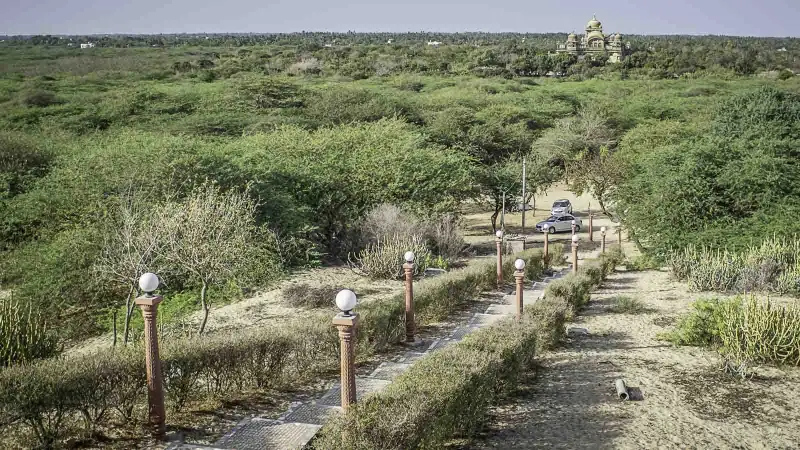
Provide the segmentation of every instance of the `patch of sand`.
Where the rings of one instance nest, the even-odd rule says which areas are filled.
[[[722,360],[714,351],[691,347],[676,347],[656,339],[656,334],[672,329],[675,319],[689,311],[689,304],[698,297],[716,295],[689,292],[685,284],[673,281],[667,271],[620,272],[611,276],[571,327],[587,328],[588,335],[573,334],[564,348],[542,356],[536,374],[521,384],[519,394],[508,403],[494,408],[489,433],[470,447],[476,449],[597,448],[798,448],[800,437],[800,370],[759,367],[753,379],[742,381],[720,372]],[[643,302],[647,309],[638,315],[613,313],[613,296],[631,296]],[[641,400],[622,402],[615,395],[614,380],[623,377],[634,396],[640,396]]]

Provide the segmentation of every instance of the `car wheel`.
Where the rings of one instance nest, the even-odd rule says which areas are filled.
[[[575,233],[581,232],[580,231],[581,227],[578,225],[576,225],[575,228]]]
[[[552,227],[549,227],[548,232],[549,230],[549,234],[554,234],[556,231],[554,226],[550,226]]]

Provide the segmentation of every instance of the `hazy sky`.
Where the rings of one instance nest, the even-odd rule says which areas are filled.
[[[320,31],[471,31],[558,32],[581,31],[594,12],[604,25],[604,31],[632,34],[716,34],[758,36],[800,36],[800,0],[594,0],[461,0],[394,0],[181,0],[0,0],[0,35],[29,34],[77,34],[132,33],[143,34],[193,32],[265,32]]]

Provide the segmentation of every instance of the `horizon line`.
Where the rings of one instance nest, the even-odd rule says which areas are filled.
[[[439,34],[448,35],[471,34],[480,34],[501,35],[506,34],[533,35],[569,34],[574,31],[551,31],[537,32],[515,31],[484,31],[480,30],[464,31],[440,31],[430,30],[408,31],[357,31],[353,30],[343,31],[317,30],[301,30],[299,31],[290,31],[274,32],[270,31],[222,32],[171,32],[149,33],[120,32],[102,33],[46,33],[24,34],[0,34],[0,37],[6,38],[35,37],[39,36],[68,37],[99,36],[103,37],[118,36],[172,36],[195,35],[209,36],[222,35],[260,35],[265,36],[274,35],[329,34],[384,34],[388,35],[407,34]],[[772,36],[750,35],[733,35],[706,33],[664,34],[632,33],[628,34],[620,32],[619,34],[627,36],[638,36],[665,37],[671,36],[680,37],[688,36],[695,37],[725,37],[748,38],[777,39],[800,39],[800,36]],[[603,34],[616,34],[616,31]]]

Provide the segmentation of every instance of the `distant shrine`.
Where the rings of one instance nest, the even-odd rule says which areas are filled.
[[[594,17],[586,24],[585,33],[579,40],[577,35],[573,32],[568,35],[567,40],[565,44],[558,44],[556,51],[558,53],[565,53],[579,55],[595,54],[600,55],[608,55],[608,62],[615,63],[619,62],[624,58],[627,47],[622,42],[621,36],[619,33],[608,35],[604,35],[601,22]]]

